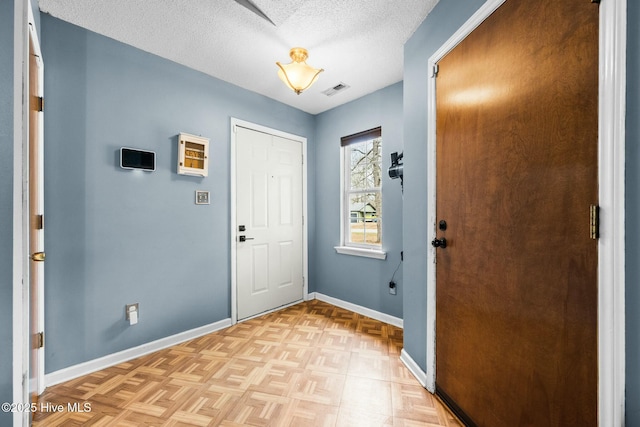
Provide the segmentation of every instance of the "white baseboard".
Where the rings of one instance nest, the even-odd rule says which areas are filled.
[[[320,293],[315,292],[308,295],[308,299],[317,299],[347,310],[387,323],[400,328],[403,328],[403,319],[383,313],[361,306],[331,297]]]
[[[52,372],[45,375],[45,386],[48,387],[74,379],[133,359],[199,337],[231,326],[231,319],[229,318],[163,338],[115,353]]]
[[[427,376],[426,374],[404,349],[402,349],[400,358],[403,363],[409,370],[423,387],[427,388],[432,394],[436,390],[430,390],[427,386]]]

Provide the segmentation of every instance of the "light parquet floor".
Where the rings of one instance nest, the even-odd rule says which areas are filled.
[[[229,328],[91,374],[47,389],[40,399],[40,404],[63,405],[62,412],[38,411],[34,418],[34,426],[279,426],[407,426],[461,426],[448,411],[420,385],[399,359],[402,342],[402,329],[360,315],[317,300],[313,300],[237,324]],[[88,402],[91,411],[82,412],[66,410],[76,402],[81,409]]]

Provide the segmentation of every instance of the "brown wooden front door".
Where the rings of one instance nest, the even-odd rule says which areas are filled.
[[[437,221],[447,221],[444,231],[436,226],[437,238],[446,238],[448,246],[436,250],[436,392],[473,425],[493,427],[508,426],[597,426],[597,242],[589,236],[590,204],[597,204],[598,6],[584,0],[544,0],[533,2],[508,0],[441,61],[436,79]]]

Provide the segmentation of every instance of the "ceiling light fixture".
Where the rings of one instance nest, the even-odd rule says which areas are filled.
[[[275,62],[279,68],[278,75],[282,81],[298,95],[303,91],[310,87],[316,80],[319,74],[325,70],[321,69],[316,69],[308,65],[306,61],[308,54],[307,50],[303,48],[297,47],[290,50],[291,63],[283,65],[279,62]]]

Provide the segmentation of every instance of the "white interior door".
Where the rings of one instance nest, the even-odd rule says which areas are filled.
[[[241,320],[303,299],[303,254],[302,147],[301,142],[237,126],[236,131],[236,219],[234,232],[236,239],[237,319]]]

